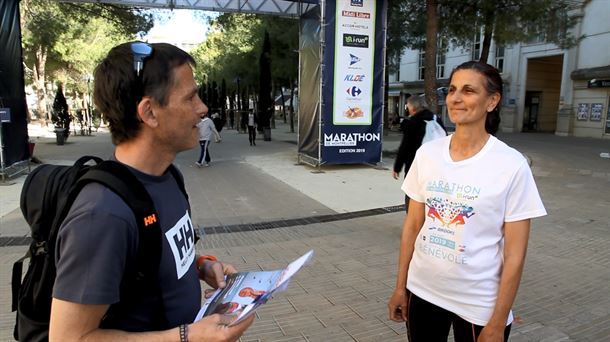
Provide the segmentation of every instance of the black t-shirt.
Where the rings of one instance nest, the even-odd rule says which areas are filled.
[[[133,269],[138,245],[138,230],[133,212],[119,196],[100,184],[93,183],[86,186],[78,196],[60,229],[56,250],[57,276],[53,291],[53,297],[67,301],[84,304],[113,304],[120,301],[120,289],[126,270]],[[195,234],[189,213],[189,204],[169,171],[159,177],[147,175],[131,168],[150,194],[157,210],[163,235],[163,242],[159,280],[168,328],[193,321],[201,305],[201,288],[194,264],[195,250]],[[153,311],[138,306],[126,314],[126,319],[111,328],[129,331],[140,331],[159,330],[165,328],[153,323]]]

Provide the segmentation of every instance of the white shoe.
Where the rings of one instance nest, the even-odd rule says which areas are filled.
[[[205,166],[208,167],[211,165],[209,163],[205,163]]]
[[[202,167],[202,164],[198,162],[195,162],[195,165],[198,167]]]

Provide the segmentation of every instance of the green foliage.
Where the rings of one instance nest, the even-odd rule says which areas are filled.
[[[86,75],[92,74],[94,67],[111,47],[121,42],[133,39],[136,33],[148,31],[153,25],[152,16],[139,10],[115,5],[94,4],[76,4],[45,0],[21,0],[23,54],[26,68],[34,71],[27,74],[36,78],[38,82],[35,86],[41,86],[48,77],[63,82],[68,90],[83,93],[87,90]]]
[[[291,79],[296,79],[298,71],[298,20],[251,14],[224,13],[211,21],[211,30],[205,42],[191,52],[199,65],[195,73],[198,83],[208,82],[212,80],[219,81],[226,78],[228,89],[236,89],[236,78],[240,78],[240,86],[244,89],[251,87],[258,88],[258,65],[265,29],[269,32],[270,43],[273,47],[270,57],[273,62],[272,79],[285,84]]]
[[[529,41],[542,36],[544,41],[557,44],[560,48],[567,48],[573,46],[580,38],[573,35],[570,30],[581,19],[580,15],[570,11],[586,4],[588,0],[584,1],[582,5],[570,0],[466,0],[458,2],[449,0],[440,0],[441,34],[449,39],[453,43],[460,46],[470,46],[477,28],[489,32],[488,40],[492,38],[499,45],[505,45]]]
[[[586,0],[581,3],[570,0],[464,0],[460,1],[448,0],[438,0],[439,38],[447,39],[456,46],[470,47],[478,29],[484,29],[486,25],[490,27],[493,38],[498,45],[505,45],[529,41],[537,37],[543,36],[546,41],[557,44],[561,48],[567,48],[573,46],[581,37],[574,36],[569,30],[581,19],[581,15],[571,10],[585,5],[591,0]],[[387,45],[388,53],[392,59],[406,47],[413,49],[421,49],[425,48],[426,12],[426,2],[419,0],[398,0],[388,2],[388,32]]]
[[[426,28],[426,5],[424,1],[404,0],[397,0],[388,2],[387,25],[387,32],[386,45],[388,57],[388,66],[389,72],[396,72],[399,65],[399,59],[400,55],[405,48],[419,49],[424,47]]]

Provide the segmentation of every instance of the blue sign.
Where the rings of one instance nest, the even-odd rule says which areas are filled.
[[[354,0],[326,1],[326,22],[335,25],[325,30],[326,47],[323,55],[324,65],[328,66],[323,74],[322,91],[322,131],[320,144],[322,163],[333,164],[349,164],[366,163],[373,164],[381,161],[383,108],[383,51],[385,42],[384,29],[387,1],[383,0],[358,1]]]

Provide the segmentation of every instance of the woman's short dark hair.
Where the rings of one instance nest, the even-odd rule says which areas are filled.
[[[485,125],[485,128],[488,133],[494,135],[498,130],[500,122],[500,115],[501,101],[503,93],[503,82],[498,70],[489,64],[478,61],[470,61],[461,64],[452,71],[449,81],[450,84],[455,72],[459,70],[466,70],[468,69],[476,71],[483,75],[487,81],[485,87],[488,94],[492,95],[496,93],[500,94],[500,100],[496,106],[492,111],[487,113]]]
[[[119,45],[111,49],[108,54],[95,69],[94,76],[94,103],[108,121],[113,143],[118,144],[131,139],[137,135],[141,125],[141,121],[137,113],[137,105],[143,96],[150,96],[162,106],[167,105],[169,89],[174,85],[174,68],[185,64],[196,65],[195,61],[192,56],[175,46],[165,43],[150,44],[152,48],[152,54],[144,59],[144,65],[139,78],[134,69],[134,58],[130,42]]]

